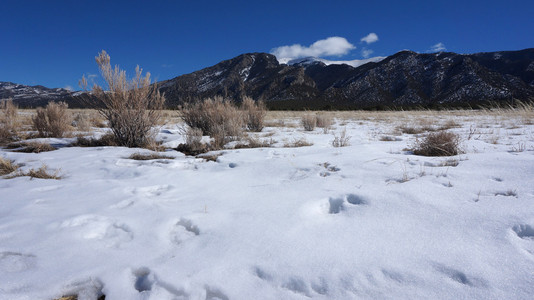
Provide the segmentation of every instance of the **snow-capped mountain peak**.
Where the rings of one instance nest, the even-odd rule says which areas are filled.
[[[345,64],[356,68],[367,63],[372,62],[378,62],[386,58],[381,56],[374,57],[365,59],[345,60],[334,61],[316,57],[307,57],[294,59],[282,58],[277,59],[281,64],[305,66],[314,64],[318,63],[322,63],[326,65],[330,65],[334,64],[338,65]]]

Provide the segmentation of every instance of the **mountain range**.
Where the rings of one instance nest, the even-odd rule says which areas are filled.
[[[332,61],[316,58],[305,58],[280,63],[274,55],[263,53],[247,53],[195,72],[159,82],[159,89],[166,94],[166,105],[170,108],[177,107],[183,103],[217,95],[239,100],[248,95],[256,100],[263,100],[270,109],[366,109],[428,107],[459,107],[483,105],[490,103],[509,103],[516,100],[525,101],[534,100],[534,48],[517,51],[506,51],[466,54],[443,52],[430,54],[402,51],[390,56],[350,61]],[[0,81],[0,99],[10,97],[21,107],[42,105],[49,101],[67,101],[73,106],[79,106],[76,94],[63,89],[48,89],[41,86],[29,87]]]

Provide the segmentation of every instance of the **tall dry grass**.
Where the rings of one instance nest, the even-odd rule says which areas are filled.
[[[244,97],[242,105],[242,109],[244,112],[245,123],[248,131],[257,132],[261,132],[264,126],[264,121],[267,111],[265,104],[261,101],[255,102],[252,98],[248,97]]]
[[[0,143],[4,143],[13,141],[17,139],[18,115],[18,110],[16,106],[11,99],[10,99],[0,101]]]
[[[110,62],[110,57],[105,51],[101,51],[97,57],[95,58],[101,74],[107,86],[103,88],[95,84],[92,88],[92,95],[87,97],[85,101],[97,110],[107,121],[117,143],[122,146],[133,147],[146,147],[154,144],[155,134],[153,127],[159,124],[161,113],[165,99],[158,89],[156,84],[151,84],[150,73],[142,74],[142,70],[138,65],[136,68],[136,74],[134,78],[128,79],[125,71],[121,70],[118,66],[112,68]],[[80,81],[80,85],[87,90],[87,81],[84,75]]]
[[[224,99],[219,96],[212,98],[208,98],[199,102],[186,104],[182,111],[182,120],[191,128],[196,128],[202,131],[202,134],[207,135],[213,138],[213,142],[212,146],[215,148],[221,148],[225,144],[231,141],[239,140],[243,135],[245,124],[243,112],[236,107],[230,100]]]
[[[73,129],[71,127],[72,119],[71,114],[66,103],[62,102],[59,103],[51,102],[45,108],[39,107],[36,111],[36,115],[32,117],[33,125],[34,129],[37,130],[40,137],[62,137]]]

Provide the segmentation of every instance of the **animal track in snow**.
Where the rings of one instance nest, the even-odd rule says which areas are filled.
[[[22,272],[23,271],[34,269],[36,265],[37,260],[36,256],[29,254],[25,254],[17,252],[11,252],[8,251],[4,252],[0,252],[0,271],[8,273]]]
[[[152,287],[155,281],[155,275],[147,268],[143,267],[133,271],[133,275],[135,276],[135,280],[134,287],[140,293],[152,290]]]
[[[487,287],[487,282],[483,279],[466,275],[465,273],[459,270],[440,264],[435,264],[435,269],[441,273],[445,275],[454,281],[461,284],[470,286],[481,287]]]
[[[355,205],[362,205],[367,204],[367,202],[359,196],[354,194],[349,194],[345,196],[348,203]]]
[[[206,300],[229,300],[229,297],[223,293],[218,289],[211,287],[207,286],[205,287],[206,293]]]
[[[294,277],[293,277],[283,284],[282,287],[287,289],[293,292],[304,295],[310,297],[310,292],[308,287],[306,283],[301,279]]]
[[[274,280],[273,279],[272,275],[270,275],[270,274],[259,267],[255,267],[253,270],[254,274],[259,278],[263,280],[270,281]]]
[[[156,197],[160,196],[174,188],[172,185],[156,185],[152,186],[149,186],[137,188],[133,188],[131,191],[134,195],[138,195],[146,197]]]
[[[132,275],[134,276],[134,280],[133,284],[135,289],[141,294],[145,296],[144,299],[151,293],[153,293],[160,297],[164,294],[168,295],[168,299],[189,299],[187,294],[182,290],[176,288],[170,284],[164,281],[158,279],[155,273],[150,270],[151,269],[145,267],[141,267],[132,271]],[[148,298],[153,299],[149,296]]]
[[[354,194],[348,194],[344,196],[336,198],[334,197],[329,198],[329,205],[328,210],[329,214],[337,214],[346,209],[345,205],[345,201],[346,202],[352,205],[363,205],[367,204],[367,202],[359,196]]]
[[[534,240],[534,228],[531,226],[527,224],[520,224],[522,225],[517,225],[512,228],[512,229],[517,235],[519,237],[523,239],[527,239]]]
[[[344,199],[342,198],[329,198],[329,214],[337,214],[344,210]]]
[[[331,173],[340,171],[341,169],[335,166],[334,166],[327,162],[323,163],[318,165],[326,169],[322,171],[318,174],[322,177],[326,177],[331,175]]]
[[[170,238],[173,243],[178,244],[182,243],[184,241],[200,234],[200,229],[189,220],[182,218],[173,226],[170,232]]]
[[[322,295],[326,295],[328,293],[329,287],[328,289],[328,284],[324,278],[319,278],[319,280],[317,281],[312,282],[311,285],[312,290],[317,293]]]
[[[103,216],[91,215],[82,215],[66,221],[61,224],[61,228],[76,228],[79,232],[79,236],[85,239],[102,241],[104,243],[109,247],[118,247],[123,243],[131,241],[133,238],[133,234],[129,228],[124,224],[119,223]]]

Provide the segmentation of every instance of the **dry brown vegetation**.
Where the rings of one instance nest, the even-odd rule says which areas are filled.
[[[301,121],[302,127],[303,125],[305,131],[312,131],[316,128],[317,122],[317,116],[314,114],[307,114],[303,116],[302,115]]]
[[[13,161],[0,157],[0,176],[6,175],[14,172],[18,170],[19,166],[15,164],[14,163]]]
[[[34,129],[38,131],[40,137],[63,137],[68,132],[72,131],[71,125],[72,121],[71,114],[66,103],[62,102],[59,103],[51,102],[44,108],[38,107],[35,115],[32,119]]]
[[[221,148],[226,143],[240,139],[243,135],[244,123],[243,113],[228,99],[223,99],[222,97],[206,98],[202,101],[185,105],[182,112],[183,121],[191,128],[196,128],[201,130],[203,135],[207,135],[213,138],[212,147],[217,148]]]
[[[185,105],[182,110],[182,119],[189,128],[200,130],[201,134],[210,136],[213,140],[210,145],[211,149],[220,149],[228,142],[240,140],[244,134],[244,130],[259,132],[263,129],[266,112],[265,105],[260,101],[255,103],[250,97],[245,97],[241,106],[241,109],[234,105],[231,100],[217,96],[213,98],[208,98],[196,103],[189,103]],[[200,145],[196,142],[191,140],[192,143],[186,142],[193,149]],[[190,135],[186,134],[186,139]]]
[[[304,138],[299,138],[301,139],[295,139],[291,141],[284,143],[283,147],[288,148],[302,147],[311,146],[313,145],[313,143],[308,141]]]
[[[460,140],[459,136],[452,132],[442,131],[434,132],[427,135],[421,140],[417,139],[414,146],[413,145],[412,150],[415,155],[430,156],[453,156],[458,154],[461,152],[459,148]]]
[[[242,108],[244,112],[245,123],[248,131],[257,132],[261,132],[264,126],[264,121],[266,113],[266,109],[265,104],[261,101],[255,102],[249,97],[245,97],[242,104]]]
[[[166,159],[174,159],[174,157],[169,156],[157,153],[140,153],[138,152],[133,154],[128,157],[129,159],[138,160],[147,160]]]
[[[62,178],[59,174],[59,170],[57,170],[52,173],[48,170],[48,167],[44,164],[38,169],[33,169],[33,168],[25,172],[24,172],[19,169],[18,169],[14,172],[8,173],[10,174],[4,178],[8,179],[12,179],[18,177],[30,176],[30,179],[36,178],[43,179],[53,179],[58,180]]]
[[[18,142],[9,144],[7,147],[9,149],[15,149],[12,151],[16,152],[31,153],[38,153],[52,151],[56,150],[57,149],[49,144],[50,143],[31,141],[25,141],[21,142]]]
[[[339,136],[335,134],[334,135],[334,139],[332,142],[333,147],[345,147],[350,145],[349,141],[351,137],[346,134],[346,129],[344,128],[342,132],[341,132]]]
[[[324,113],[320,113],[316,115],[316,123],[317,127],[322,128],[326,131],[325,132],[331,127],[333,123],[333,119],[332,116]]]
[[[77,130],[79,131],[83,131],[87,132],[91,130],[92,123],[89,115],[85,113],[81,112],[79,112],[75,115],[73,123]]]
[[[238,143],[233,147],[234,149],[251,148],[263,148],[270,147],[277,142],[271,138],[269,139],[261,139],[251,136],[247,136],[247,137],[243,139],[244,140]]]
[[[9,99],[0,101],[0,144],[13,141],[17,139],[18,116],[18,109],[13,103],[11,99]]]
[[[150,74],[142,75],[142,70],[138,65],[136,68],[136,76],[130,80],[127,79],[125,71],[120,70],[118,66],[112,68],[110,62],[110,57],[105,51],[101,51],[96,58],[96,62],[107,85],[106,89],[94,84],[92,90],[92,97],[87,98],[86,102],[95,108],[107,121],[115,137],[115,141],[121,146],[134,147],[146,147],[154,143],[155,133],[152,128],[158,124],[165,99],[159,92],[156,84],[151,85]],[[87,90],[87,81],[84,76],[79,84]]]
[[[88,138],[82,135],[77,136],[77,138],[76,142],[72,144],[72,146],[77,147],[93,147],[114,146],[118,146],[120,145],[116,142],[115,137],[112,133],[107,133],[109,134],[105,134],[98,138],[90,137]]]
[[[52,173],[49,172],[48,167],[44,164],[38,169],[31,169],[24,173],[24,176],[29,176],[30,178],[49,179],[54,179],[58,180],[62,178],[63,177],[59,176],[59,171],[57,170]]]

